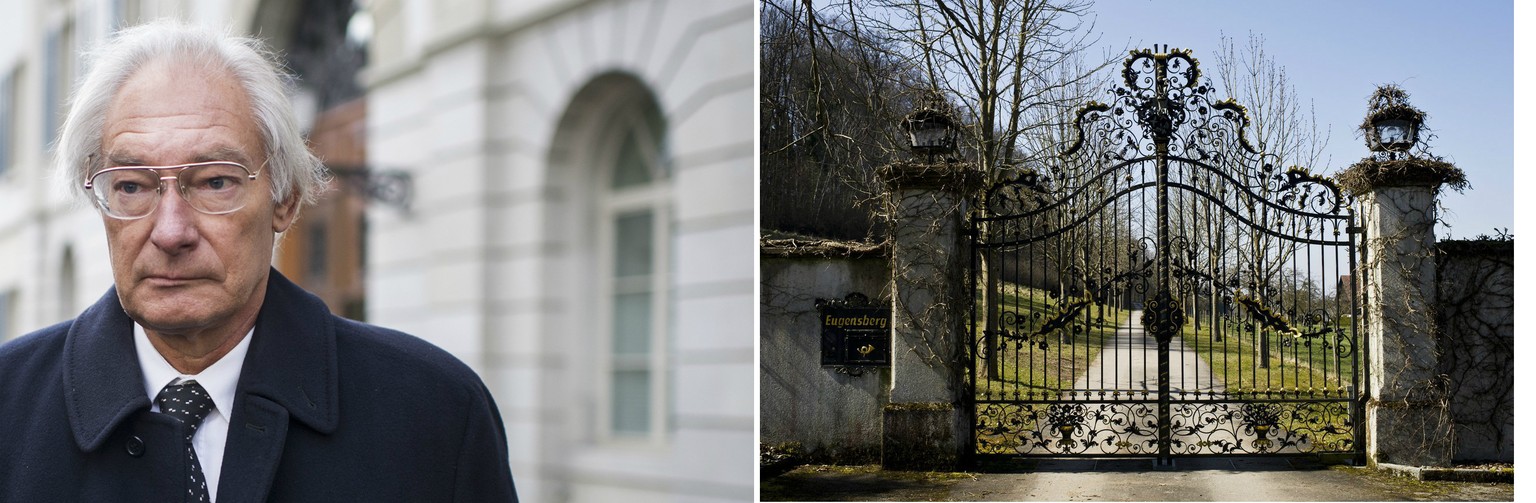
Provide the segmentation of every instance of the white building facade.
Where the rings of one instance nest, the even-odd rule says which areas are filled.
[[[113,282],[101,220],[95,211],[69,197],[52,168],[51,148],[65,112],[65,99],[81,69],[80,49],[96,44],[130,15],[127,9],[139,7],[138,2],[81,0],[74,2],[7,0],[0,3],[0,81],[0,262],[6,264],[0,268],[0,341],[8,340],[36,329],[71,318],[100,297]],[[229,15],[231,5],[207,15]],[[158,14],[153,5],[147,15]]]
[[[679,0],[547,1],[510,0],[374,1],[374,38],[367,72],[370,164],[411,172],[416,194],[409,211],[370,209],[368,321],[426,336],[479,369],[498,400],[510,439],[512,464],[521,494],[533,501],[705,501],[753,499],[755,453],[753,332],[755,227],[754,208],[754,4],[744,1]]]
[[[369,60],[361,78],[366,90],[368,160],[372,168],[409,173],[414,183],[410,208],[370,207],[366,259],[367,321],[413,333],[452,352],[478,371],[495,395],[506,427],[514,476],[524,501],[741,501],[755,498],[754,355],[755,3],[744,0],[377,0],[362,2],[371,30]],[[80,71],[74,53],[99,41],[119,25],[168,15],[260,35],[298,0],[208,2],[115,0],[35,1],[1,1],[8,15],[0,17],[0,261],[0,341],[70,318],[105,292],[112,280],[99,216],[66,198],[52,176],[48,155],[67,85]]]

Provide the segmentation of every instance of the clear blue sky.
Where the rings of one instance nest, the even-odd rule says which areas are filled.
[[[1320,127],[1330,136],[1325,165],[1311,167],[1315,173],[1335,174],[1369,153],[1354,131],[1365,115],[1367,98],[1378,84],[1398,84],[1410,94],[1412,103],[1429,114],[1426,123],[1437,136],[1430,148],[1465,171],[1472,187],[1463,194],[1446,191],[1444,222],[1435,234],[1441,237],[1470,238],[1502,227],[1514,231],[1514,7],[1510,1],[1380,1],[1292,0],[1277,2],[1194,0],[1099,0],[1094,6],[1101,49],[1148,48],[1157,43],[1191,50],[1203,63],[1212,61],[1223,32],[1243,47],[1250,32],[1264,36],[1269,56],[1284,66],[1301,100],[1313,102]]]

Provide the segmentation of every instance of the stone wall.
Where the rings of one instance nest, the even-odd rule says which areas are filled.
[[[1362,293],[1363,336],[1366,349],[1368,395],[1370,399],[1366,404],[1366,455],[1368,464],[1388,463],[1411,466],[1447,466],[1451,460],[1451,438],[1445,431],[1452,429],[1435,334],[1433,313],[1437,295],[1435,238],[1434,233],[1436,189],[1431,182],[1417,185],[1380,185],[1360,195],[1361,220],[1366,238],[1362,245],[1362,270],[1366,279]]]
[[[1448,378],[1451,420],[1454,426],[1453,459],[1457,461],[1514,461],[1514,379],[1513,375],[1514,243],[1509,240],[1439,242],[1437,327],[1442,371]]]
[[[875,246],[815,241],[774,240],[763,242],[761,266],[761,366],[760,379],[761,443],[772,446],[798,442],[809,460],[848,463],[866,463],[880,460],[883,409],[889,400],[891,373],[889,368],[841,373],[837,368],[821,366],[820,329],[816,305],[817,299],[842,299],[851,293],[861,293],[878,302],[889,304],[890,272],[885,250]]]

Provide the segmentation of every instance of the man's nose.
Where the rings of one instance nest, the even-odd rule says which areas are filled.
[[[187,201],[182,198],[175,179],[163,180],[163,188],[158,205],[153,214],[153,227],[150,238],[154,245],[168,254],[175,255],[190,249],[197,243],[196,212]]]

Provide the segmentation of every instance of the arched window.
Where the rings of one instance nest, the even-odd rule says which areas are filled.
[[[599,305],[605,334],[599,359],[600,431],[608,439],[661,439],[667,426],[672,293],[670,288],[672,219],[670,174],[664,147],[664,124],[659,112],[649,99],[623,100],[611,116],[599,143],[607,155],[600,155],[594,213],[597,225]]]

